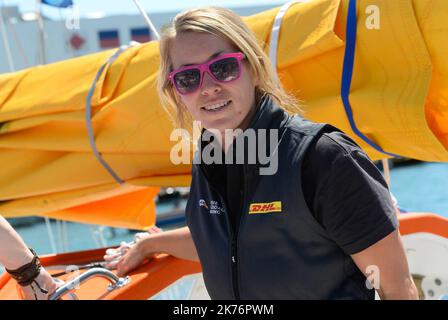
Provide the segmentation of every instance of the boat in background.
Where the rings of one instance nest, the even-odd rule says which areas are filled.
[[[430,300],[437,299],[444,300],[448,299],[448,219],[432,213],[404,213],[399,215],[400,231],[403,240],[410,269],[410,271],[419,290],[420,298]]]

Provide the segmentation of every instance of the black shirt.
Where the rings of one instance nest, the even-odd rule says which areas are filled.
[[[321,134],[307,150],[302,167],[302,184],[305,200],[310,210],[318,221],[347,254],[353,254],[366,248],[380,240],[383,235],[391,232],[390,227],[391,204],[387,192],[387,185],[380,172],[368,157],[350,137],[338,131]],[[234,228],[239,222],[241,213],[243,182],[243,166],[239,164],[217,164],[213,169],[213,176],[221,181],[220,191],[227,203],[229,209],[231,221]],[[378,214],[378,210],[384,210],[386,215]]]

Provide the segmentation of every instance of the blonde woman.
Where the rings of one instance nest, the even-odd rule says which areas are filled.
[[[286,93],[274,78],[271,64],[255,37],[241,19],[232,11],[222,8],[208,7],[189,10],[177,15],[160,40],[161,64],[159,82],[160,97],[180,127],[191,129],[193,120],[200,121],[203,130],[196,157],[209,146],[220,147],[207,155],[226,157],[226,163],[205,161],[207,154],[202,154],[203,160],[193,163],[190,197],[186,209],[187,227],[171,231],[148,235],[125,254],[118,264],[118,274],[127,273],[156,252],[165,252],[181,258],[200,261],[207,290],[212,299],[374,299],[375,288],[382,299],[418,299],[397,228],[398,224],[385,181],[374,165],[354,141],[332,126],[310,122],[303,119],[294,99]],[[262,175],[264,165],[260,148],[268,153],[272,171]],[[232,162],[242,152],[243,164]],[[241,129],[238,134],[226,135],[228,130]],[[256,154],[255,164],[249,161]]]

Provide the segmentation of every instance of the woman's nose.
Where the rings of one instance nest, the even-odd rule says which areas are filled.
[[[208,72],[204,72],[201,90],[202,95],[209,95],[215,93],[219,93],[221,90],[221,86],[218,82],[214,80]]]

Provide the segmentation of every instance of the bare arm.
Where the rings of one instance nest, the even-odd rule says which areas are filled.
[[[188,227],[181,228],[160,233],[148,234],[145,238],[138,242],[126,253],[117,265],[117,273],[121,276],[136,268],[146,259],[157,253],[166,253],[181,259],[199,261],[195,247]]]
[[[409,270],[407,260],[401,238],[398,231],[396,230],[384,238],[368,248],[351,256],[358,267],[366,276],[370,280],[374,280],[373,285],[378,292],[382,300],[402,300],[419,299],[418,293]]]
[[[26,264],[30,263],[33,259],[33,255],[28,248],[19,235],[4,218],[0,216],[0,243],[2,244],[0,247],[0,263],[4,265],[6,269],[15,270]],[[57,286],[52,278],[44,268],[41,268],[40,274],[38,276],[35,280],[43,288],[49,291],[47,295],[36,289],[34,284],[21,288],[23,289],[25,299],[48,299],[49,294],[55,291]]]
[[[29,263],[33,258],[32,254],[19,235],[10,225],[4,218],[0,216],[0,243],[2,244],[0,247],[0,263],[4,265],[5,268],[13,270],[18,268],[25,264]]]
[[[188,227],[181,228],[160,233],[152,234],[141,242],[140,247],[146,256],[156,253],[166,253],[181,259],[199,261],[195,247]]]

